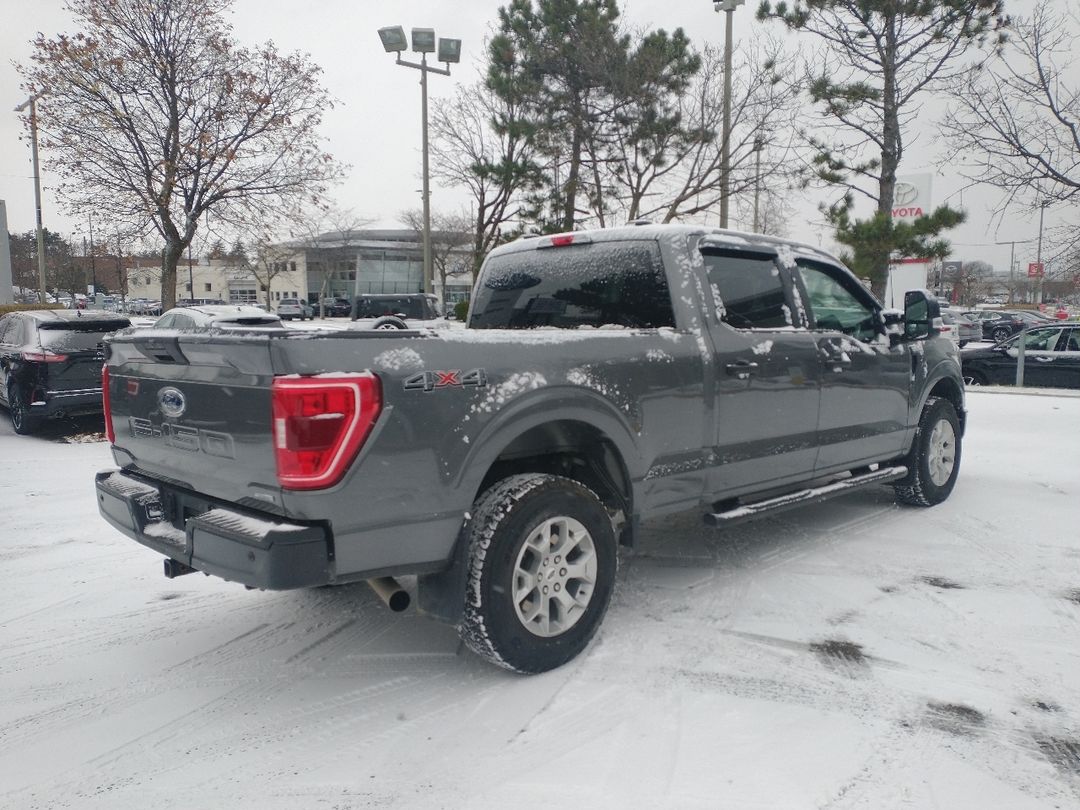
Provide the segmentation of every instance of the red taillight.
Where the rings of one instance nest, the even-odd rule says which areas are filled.
[[[105,429],[106,437],[110,444],[115,444],[115,433],[112,421],[110,393],[110,378],[108,366],[104,364],[101,375],[103,406]]]
[[[68,359],[67,355],[54,353],[49,351],[35,352],[29,352],[23,351],[22,358],[27,361],[37,362],[54,363],[64,362]]]
[[[553,236],[551,239],[551,243],[553,247],[558,247],[571,245],[574,241],[574,234],[567,235]]]
[[[342,376],[275,378],[272,388],[273,437],[278,480],[283,488],[298,490],[326,488],[338,483],[362,446],[381,410],[381,391],[378,378],[369,372]]]

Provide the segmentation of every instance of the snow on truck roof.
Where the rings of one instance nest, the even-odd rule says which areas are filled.
[[[492,250],[489,256],[537,249],[541,247],[551,247],[553,240],[572,239],[590,243],[629,240],[659,240],[681,236],[701,236],[710,247],[756,248],[779,252],[784,247],[796,253],[829,261],[833,263],[842,264],[838,258],[817,246],[774,236],[701,225],[640,223],[594,230],[582,230],[555,234],[527,235]]]

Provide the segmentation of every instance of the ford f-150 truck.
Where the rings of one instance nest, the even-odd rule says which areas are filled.
[[[587,645],[606,612],[615,579],[618,544],[632,545],[640,520],[699,508],[716,527],[874,484],[889,483],[903,502],[928,506],[948,498],[958,474],[965,413],[961,369],[954,343],[939,336],[939,308],[925,291],[907,293],[904,312],[885,310],[851,272],[820,249],[768,237],[692,226],[644,225],[521,239],[492,251],[480,270],[466,329],[309,333],[273,328],[186,333],[152,329],[121,333],[108,341],[104,381],[107,432],[117,467],[97,474],[99,511],[112,526],[165,556],[166,576],[201,571],[257,589],[289,589],[369,580],[392,604],[409,599],[392,577],[415,574],[419,609],[457,625],[469,647],[497,664],[523,672],[541,672],[567,662]]]

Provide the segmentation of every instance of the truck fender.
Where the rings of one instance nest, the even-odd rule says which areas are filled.
[[[597,430],[612,443],[619,455],[630,482],[642,479],[645,468],[632,431],[625,417],[609,402],[595,392],[566,386],[545,388],[526,394],[500,410],[497,418],[486,426],[451,484],[471,504],[480,494],[479,490],[488,471],[507,447],[530,430],[552,422],[577,422]],[[468,569],[467,550],[472,515],[467,512],[456,540],[448,568],[440,572],[418,576],[418,607],[421,612],[455,625],[461,621]]]

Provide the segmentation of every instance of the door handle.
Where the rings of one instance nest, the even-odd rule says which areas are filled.
[[[746,379],[755,374],[759,368],[758,363],[746,360],[739,360],[737,362],[726,364],[725,369],[728,375],[736,377],[738,379]]]
[[[835,343],[822,343],[820,347],[823,360],[823,364],[827,370],[833,373],[841,373],[848,367],[852,365],[850,357],[846,352],[843,347]]]

